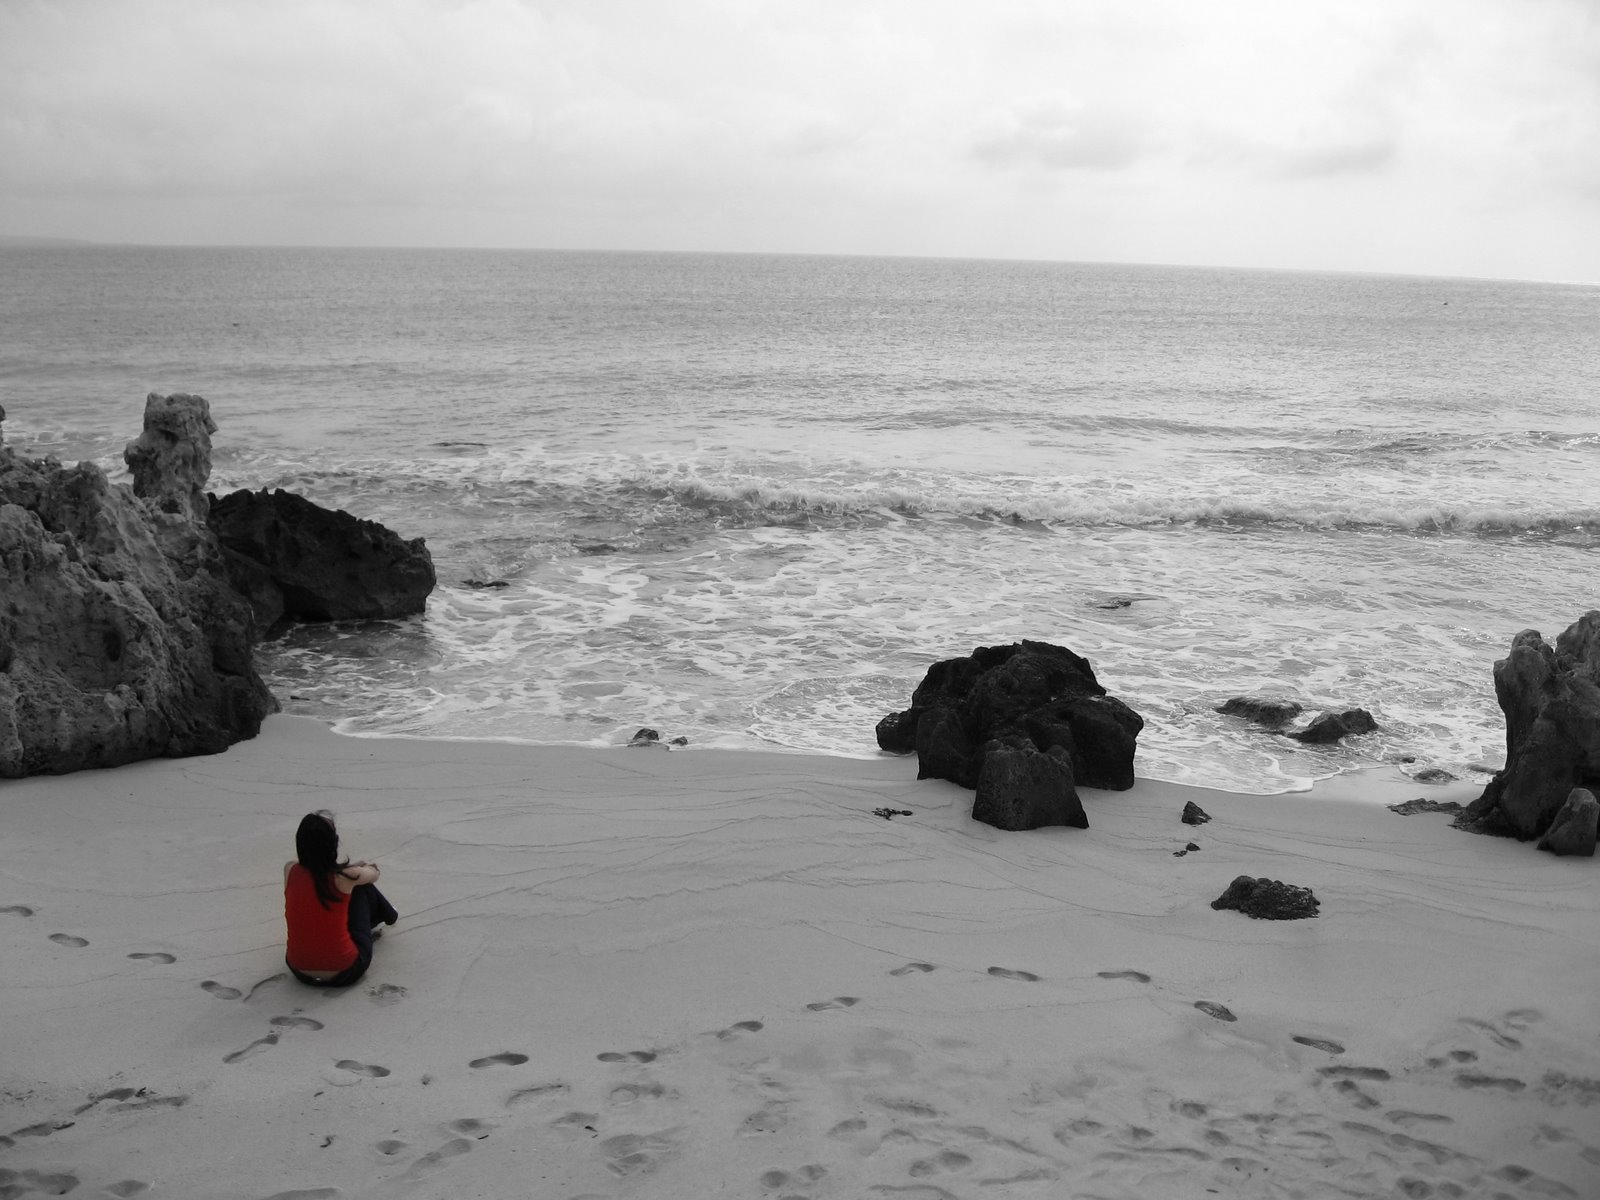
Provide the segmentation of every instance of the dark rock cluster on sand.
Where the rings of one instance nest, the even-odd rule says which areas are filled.
[[[1004,646],[980,647],[969,656],[935,662],[914,692],[909,709],[883,717],[876,730],[879,747],[894,753],[917,753],[920,778],[941,778],[976,790],[973,817],[1006,830],[1022,830],[1048,825],[1088,826],[1076,786],[1124,790],[1134,783],[1133,759],[1143,719],[1099,684],[1088,661],[1067,648],[1034,640]]]
[[[152,757],[215,753],[258,732],[263,718],[279,707],[255,669],[252,647],[267,625],[232,582],[232,561],[207,522],[210,506],[206,491],[215,426],[204,398],[179,393],[147,397],[143,432],[124,451],[134,485],[113,484],[92,461],[65,468],[56,459],[27,460],[0,446],[0,708],[0,776],[11,777],[110,766]],[[371,573],[353,558],[362,552],[348,541],[326,546],[320,572],[336,581]]]
[[[1267,878],[1253,878],[1241,875],[1234,880],[1220,897],[1211,903],[1213,909],[1234,909],[1256,919],[1289,920],[1312,918],[1318,915],[1319,904],[1311,890]]]
[[[1572,801],[1574,790],[1600,788],[1600,611],[1589,611],[1562,633],[1553,648],[1533,629],[1516,634],[1507,657],[1496,662],[1493,674],[1497,700],[1506,717],[1506,764],[1456,822],[1459,827],[1481,832],[1509,834],[1523,840],[1544,837],[1557,822],[1557,817]],[[1592,855],[1595,849],[1591,822],[1579,815],[1587,807],[1580,799],[1562,824],[1567,827],[1557,840],[1561,853]]]

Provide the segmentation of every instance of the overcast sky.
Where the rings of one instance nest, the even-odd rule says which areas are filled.
[[[162,243],[481,246],[907,254],[1263,266],[1600,281],[1600,0],[460,0],[0,0],[0,233]]]

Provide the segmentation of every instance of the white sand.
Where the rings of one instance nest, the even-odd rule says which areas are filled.
[[[971,792],[915,778],[915,761],[340,738],[307,719],[271,718],[262,736],[223,755],[0,784],[0,1197],[58,1194],[171,1197],[889,1197],[1052,1197],[1600,1196],[1600,864],[1452,831],[1443,815],[1391,815],[1381,804],[1417,796],[1469,799],[1472,788],[1426,789],[1377,773],[1298,797],[1249,797],[1143,782],[1130,793],[1085,792],[1092,829],[1004,833],[970,821]],[[383,887],[402,912],[363,983],[340,994],[305,989],[283,973],[281,874],[300,815],[324,806],[338,813],[347,851],[383,864]],[[1240,873],[1312,887],[1324,906],[1314,921],[1258,922],[1208,905]],[[1186,798],[1215,818],[1197,829],[1177,820]],[[1229,1023],[1195,1007],[1202,1000],[1232,1010]]]

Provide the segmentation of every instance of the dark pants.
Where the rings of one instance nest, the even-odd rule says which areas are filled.
[[[319,979],[305,974],[290,965],[290,970],[301,982],[315,987],[332,988],[348,986],[356,982],[363,976],[370,965],[373,953],[373,929],[377,924],[392,925],[398,920],[398,913],[374,884],[359,884],[351,891],[348,907],[348,931],[359,953],[356,961],[338,974],[326,979]]]

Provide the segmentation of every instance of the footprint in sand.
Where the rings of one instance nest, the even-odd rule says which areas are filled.
[[[989,975],[1001,978],[1033,982],[1039,981],[1042,977],[1030,972],[1001,967],[993,966],[986,971]]]
[[[828,1174],[826,1168],[818,1164],[805,1164],[792,1173],[781,1169],[771,1169],[761,1175],[759,1181],[764,1190],[774,1191],[785,1189],[792,1185],[801,1186],[817,1182]]]
[[[11,1196],[21,1196],[32,1191],[37,1191],[45,1195],[64,1195],[76,1189],[81,1182],[78,1177],[69,1173],[48,1173],[29,1169],[16,1172],[3,1173],[22,1183],[19,1187],[8,1182],[0,1195]]]
[[[1317,1049],[1333,1055],[1343,1054],[1345,1050],[1344,1046],[1334,1041],[1301,1035],[1294,1035],[1291,1040],[1298,1044]]]
[[[0,907],[0,915],[13,915],[21,917],[31,917],[35,910],[25,905],[11,905]]]
[[[126,957],[130,959],[148,961],[160,965],[169,965],[176,962],[175,956],[164,952],[131,952]]]
[[[407,1179],[419,1179],[435,1172],[447,1165],[454,1159],[472,1150],[472,1142],[465,1138],[457,1137],[446,1142],[438,1148],[418,1158],[404,1174]]]
[[[649,1173],[675,1154],[677,1147],[669,1129],[652,1134],[621,1134],[603,1140],[599,1145],[608,1169],[619,1177]]]
[[[930,1175],[958,1171],[972,1164],[972,1157],[957,1151],[947,1149],[932,1157],[918,1160],[912,1163],[908,1169],[908,1174],[916,1178],[924,1178]]]
[[[826,1136],[833,1138],[853,1138],[864,1132],[868,1127],[868,1123],[864,1118],[848,1118],[838,1123],[827,1131]]]
[[[607,1100],[614,1107],[620,1107],[632,1104],[642,1100],[659,1100],[671,1094],[666,1087],[658,1083],[622,1084],[612,1089]]]
[[[448,1128],[455,1133],[473,1137],[477,1140],[483,1140],[487,1138],[496,1126],[493,1122],[478,1118],[461,1118],[449,1123]]]
[[[1225,1022],[1234,1022],[1238,1019],[1229,1009],[1220,1003],[1204,1000],[1193,1002],[1193,1007],[1217,1020]]]
[[[296,1189],[275,1193],[263,1200],[336,1200],[344,1194],[339,1188],[330,1186],[305,1189]]]
[[[140,1195],[149,1190],[152,1185],[148,1182],[132,1179],[126,1179],[108,1185],[105,1189],[107,1194],[126,1200],[132,1197]]]
[[[1139,983],[1151,983],[1151,976],[1143,972],[1129,969],[1112,971],[1102,971],[1097,973],[1098,978],[1110,980],[1127,980]]]
[[[407,1148],[407,1143],[397,1139],[386,1139],[376,1142],[373,1148],[381,1155],[387,1158],[393,1157]]]
[[[566,1083],[557,1081],[549,1083],[535,1085],[519,1089],[511,1093],[503,1103],[508,1107],[568,1093],[570,1089]]]
[[[109,1111],[116,1112],[126,1112],[161,1107],[182,1107],[189,1102],[190,1096],[185,1093],[168,1096],[148,1096],[113,1105]]]
[[[383,983],[369,989],[368,996],[375,1003],[382,1006],[387,1006],[397,1003],[405,998],[407,994],[407,988],[398,985]]]
[[[1470,1089],[1479,1089],[1488,1088],[1500,1090],[1510,1093],[1517,1093],[1526,1089],[1526,1083],[1520,1079],[1490,1076],[1477,1072],[1464,1071],[1456,1073],[1455,1082],[1458,1087]]]
[[[88,940],[77,936],[60,933],[49,934],[49,940],[61,946],[73,948],[84,948],[90,944]]]
[[[859,1003],[859,997],[839,996],[827,1001],[812,1002],[804,1006],[809,1011],[822,1011],[850,1007]]]
[[[627,1052],[603,1052],[597,1055],[597,1059],[602,1062],[615,1063],[629,1062],[636,1063],[648,1063],[654,1061],[658,1055],[653,1051],[629,1051]]]
[[[339,1069],[364,1077],[373,1078],[381,1078],[389,1076],[391,1072],[388,1068],[377,1065],[364,1064],[353,1060],[346,1059],[337,1061],[335,1066]]]
[[[715,1036],[722,1040],[731,1040],[743,1032],[753,1033],[761,1031],[764,1027],[762,1022],[755,1020],[746,1020],[737,1022],[727,1028],[716,1032]]]
[[[244,994],[237,989],[212,980],[205,980],[199,985],[202,989],[216,998],[223,1000],[237,1000]]]
[[[269,1021],[270,1025],[281,1028],[294,1028],[318,1031],[325,1028],[324,1024],[312,1018],[301,1016],[274,1016]]]
[[[279,1040],[279,1034],[272,1032],[252,1042],[246,1046],[224,1056],[222,1061],[231,1064],[260,1053],[266,1049],[276,1045]]]
[[[888,972],[891,976],[902,976],[914,973],[927,973],[936,969],[934,965],[924,962],[910,962],[900,967],[893,969]]]
[[[519,1066],[529,1061],[529,1056],[523,1053],[506,1051],[471,1060],[468,1064],[471,1069],[483,1069],[496,1066]]]

